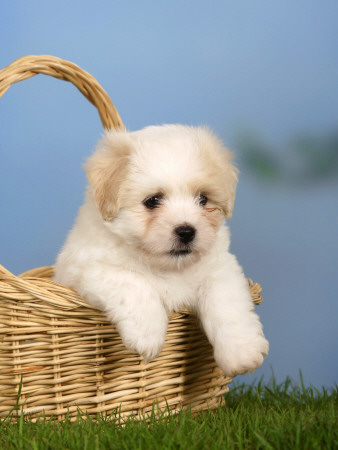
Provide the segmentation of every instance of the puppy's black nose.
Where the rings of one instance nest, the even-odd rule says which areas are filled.
[[[190,242],[194,239],[196,232],[195,228],[191,226],[180,226],[174,229],[176,234],[179,238],[182,243],[186,244]]]

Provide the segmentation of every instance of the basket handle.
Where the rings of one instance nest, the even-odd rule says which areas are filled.
[[[95,78],[75,64],[71,62],[49,55],[32,55],[19,58],[7,66],[0,70],[0,99],[12,84],[21,81],[39,74],[49,75],[59,79],[73,83],[78,89],[98,110],[102,124],[104,129],[117,128],[123,129],[125,128],[118,112],[106,92],[96,80]]]

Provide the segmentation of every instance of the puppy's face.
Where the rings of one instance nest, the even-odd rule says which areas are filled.
[[[211,132],[203,128],[196,128],[174,125],[167,125],[160,127],[150,127],[140,131],[131,133],[114,131],[108,132],[98,146],[97,150],[87,163],[86,168],[95,202],[107,226],[125,242],[137,248],[142,256],[146,258],[149,263],[162,268],[175,269],[194,263],[209,250],[225,217],[231,218],[237,180],[237,171],[231,163],[231,155]]]

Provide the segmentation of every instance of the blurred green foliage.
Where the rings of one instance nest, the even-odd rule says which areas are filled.
[[[283,149],[279,149],[270,145],[260,136],[251,132],[247,132],[241,133],[237,139],[237,145],[241,159],[241,165],[247,168],[249,173],[264,182],[276,182],[301,184],[317,182],[330,179],[334,179],[338,181],[338,130],[325,136],[299,136],[295,138]]]

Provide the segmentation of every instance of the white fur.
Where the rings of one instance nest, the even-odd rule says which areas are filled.
[[[229,232],[223,217],[231,217],[237,179],[237,172],[231,162],[231,154],[209,130],[176,125],[167,125],[160,127],[150,127],[137,132],[109,131],[99,144],[97,150],[85,165],[90,184],[85,203],[80,209],[77,220],[56,262],[55,280],[76,290],[93,305],[103,311],[111,322],[115,324],[126,346],[150,360],[158,355],[164,343],[169,313],[186,307],[197,314],[205,332],[214,349],[215,360],[225,374],[232,376],[254,370],[261,365],[268,352],[268,343],[263,334],[262,327],[254,307],[246,279],[235,257],[229,253]],[[185,244],[178,239],[174,229],[181,225],[195,227],[196,235],[192,242]],[[144,200],[161,193],[160,205],[153,209],[146,208]],[[206,206],[200,203],[200,193],[209,198]],[[186,248],[189,254],[176,254]]]

